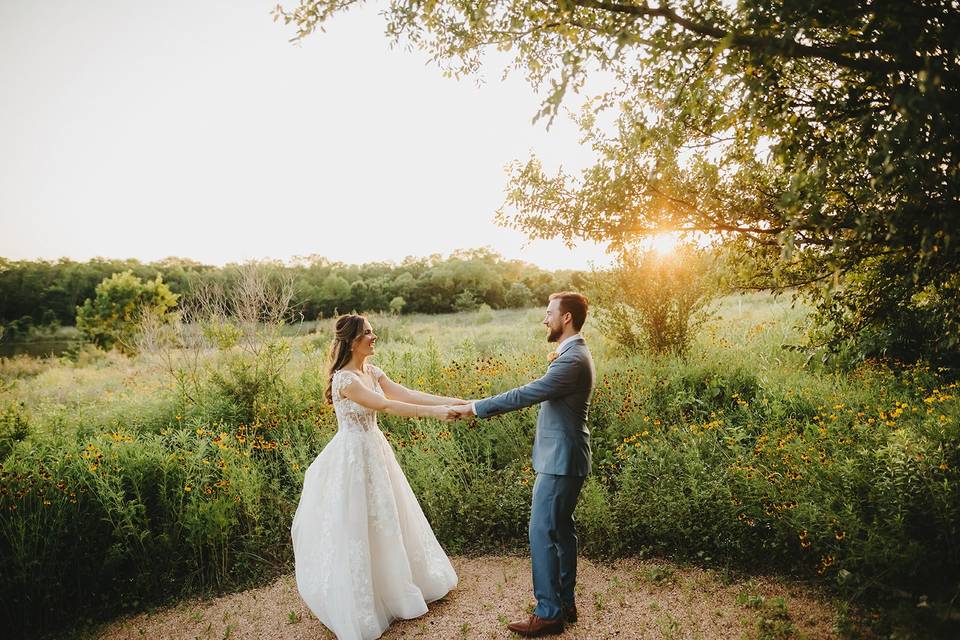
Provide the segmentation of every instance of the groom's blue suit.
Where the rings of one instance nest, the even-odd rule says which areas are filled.
[[[474,405],[476,416],[485,418],[541,403],[533,448],[533,467],[537,474],[534,486],[529,531],[534,591],[537,601],[535,614],[542,618],[557,619],[562,615],[562,607],[574,604],[577,544],[573,516],[578,495],[591,466],[590,432],[586,424],[590,399],[594,387],[595,371],[591,355],[583,338],[578,335],[561,345],[558,356],[548,367],[544,376],[528,384],[487,399],[477,401]]]

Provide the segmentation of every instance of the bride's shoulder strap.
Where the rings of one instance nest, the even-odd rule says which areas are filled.
[[[342,398],[342,390],[358,379],[356,373],[342,369],[339,369],[334,372],[332,380],[332,390],[335,399],[338,396]]]
[[[384,374],[383,370],[376,366],[372,364],[367,364],[368,368],[372,376],[375,381],[379,381],[379,380]]]

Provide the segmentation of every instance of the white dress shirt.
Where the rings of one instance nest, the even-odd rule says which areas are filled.
[[[580,333],[575,333],[562,341],[558,345],[555,352],[560,353],[564,346],[568,343],[580,337]]]

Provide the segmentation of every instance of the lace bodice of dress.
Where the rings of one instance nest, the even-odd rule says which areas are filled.
[[[354,372],[341,369],[334,373],[332,381],[332,395],[335,412],[338,418],[338,432],[357,433],[372,432],[378,430],[376,411],[365,407],[341,395],[341,391],[351,384],[364,384],[369,386],[368,382],[362,381],[360,376]],[[383,372],[378,368],[369,364],[365,366],[374,380],[373,390],[378,394],[383,395],[379,380]]]

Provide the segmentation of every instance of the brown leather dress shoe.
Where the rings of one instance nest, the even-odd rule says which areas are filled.
[[[575,603],[570,605],[563,605],[563,618],[566,623],[573,623],[577,622],[578,615],[577,610]]]
[[[564,629],[564,623],[563,618],[551,619],[547,619],[541,618],[535,614],[531,614],[528,620],[513,622],[508,625],[508,629],[523,636],[530,637],[537,637],[547,635],[552,635],[562,633]]]

